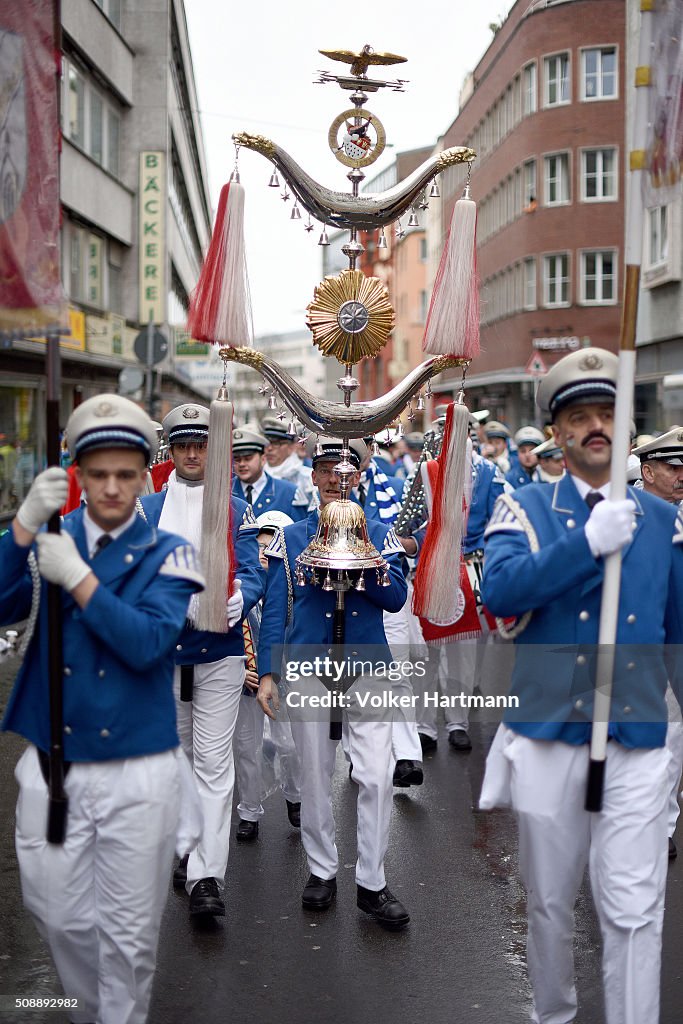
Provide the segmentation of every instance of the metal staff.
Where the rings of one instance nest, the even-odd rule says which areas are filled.
[[[63,725],[63,645],[62,622],[62,594],[60,585],[47,583],[47,610],[49,645],[48,657],[50,728],[49,773],[48,777],[49,801],[47,832],[47,841],[58,845],[64,842],[66,828],[68,801],[64,788]],[[46,448],[48,465],[59,465],[60,338],[58,332],[47,336],[47,355]],[[47,530],[52,533],[60,533],[60,512],[55,512],[48,521]]]
[[[629,451],[630,422],[636,363],[635,342],[641,262],[643,218],[642,177],[647,168],[646,141],[648,113],[648,87],[650,83],[650,52],[652,33],[651,0],[640,0],[641,21],[638,60],[635,76],[635,117],[626,216],[625,251],[625,280],[619,348],[619,361],[612,445],[610,498],[622,501],[626,496],[626,468]],[[586,810],[596,812],[602,810],[602,801],[611,703],[621,576],[621,550],[605,557],[604,579],[602,592],[589,770],[585,804]]]

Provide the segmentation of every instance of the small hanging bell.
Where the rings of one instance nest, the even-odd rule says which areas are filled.
[[[377,246],[378,249],[386,249],[388,246],[386,236],[383,228],[381,228],[379,236]]]
[[[411,208],[411,211],[408,223],[408,227],[419,227],[419,221],[416,213],[414,208]]]
[[[371,446],[371,456],[374,457],[380,454],[380,448],[377,441],[374,437]]]
[[[356,591],[362,592],[366,590],[365,586],[363,574],[362,570],[355,587]]]
[[[306,585],[306,580],[305,575],[301,567],[297,567],[296,572],[296,585],[302,587]]]
[[[431,187],[429,194],[429,198],[440,198],[440,192],[439,187],[436,180],[434,180]]]
[[[277,402],[275,394],[270,393],[268,400],[268,409],[273,410],[277,409]]]
[[[320,236],[318,244],[320,246],[326,246],[330,244],[328,236],[325,228],[323,226],[323,230]]]
[[[381,587],[387,587],[391,585],[391,581],[388,574],[385,570],[381,578]]]
[[[416,411],[423,411],[425,408],[425,404],[424,399],[421,392],[417,398],[416,407]]]
[[[291,212],[290,219],[293,220],[301,220],[301,213],[298,204],[298,199],[296,199],[293,207]]]
[[[279,188],[280,186],[279,178],[276,170],[274,168],[269,181],[269,187],[274,188]]]
[[[325,591],[331,591],[334,589],[331,577],[329,571],[328,571],[323,584],[322,589]]]
[[[288,424],[287,431],[289,435],[296,437],[297,435],[297,426],[295,420],[291,419]]]

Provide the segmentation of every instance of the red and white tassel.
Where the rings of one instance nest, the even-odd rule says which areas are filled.
[[[465,517],[463,500],[468,470],[468,457],[469,411],[463,403],[453,403],[448,407],[442,450],[438,460],[439,469],[433,492],[431,513],[414,583],[413,612],[440,625],[452,623],[460,617],[457,579],[451,569],[460,562]]]
[[[197,285],[191,298],[187,327],[190,336],[196,340],[234,346],[248,346],[252,344],[253,333],[244,239],[244,188],[234,179],[222,187],[214,229]]]
[[[434,287],[423,340],[423,350],[433,355],[449,355],[471,359],[479,355],[479,295],[476,265],[476,227],[477,211],[475,202],[469,196],[469,176],[463,197],[456,202],[447,239],[442,255]]]

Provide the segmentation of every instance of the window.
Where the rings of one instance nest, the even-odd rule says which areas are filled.
[[[583,200],[588,201],[615,200],[617,197],[616,148],[584,150],[582,156],[581,194]]]
[[[544,197],[546,206],[568,203],[570,199],[569,174],[569,157],[567,153],[549,155],[544,159],[545,177],[545,192]]]
[[[545,83],[544,106],[551,106],[570,103],[569,55],[565,53],[549,57],[544,58]]]
[[[525,258],[523,265],[524,280],[523,289],[523,308],[528,310],[536,308],[536,258]]]
[[[581,302],[588,304],[613,304],[616,300],[616,252],[612,250],[584,252],[581,255]]]
[[[536,164],[536,160],[529,160],[524,165],[524,206],[528,207],[531,203],[536,201],[537,197]]]
[[[527,116],[536,112],[537,108],[537,71],[536,64],[534,63],[526,66],[523,70],[523,88],[522,86],[523,115]]]
[[[120,310],[121,294],[114,296],[117,304],[107,306],[107,286],[110,290],[109,299],[112,300],[111,290],[112,268],[110,264],[111,256],[107,257],[108,244],[106,238],[66,219],[63,228],[63,247],[65,263],[64,285],[69,298],[73,301],[100,309],[110,308]],[[114,255],[114,261],[120,265],[121,260]]]
[[[659,206],[649,211],[649,266],[655,266],[666,262],[668,257],[668,237],[667,206]]]
[[[615,47],[589,49],[582,51],[582,100],[588,100],[612,99],[617,97],[617,60]]]
[[[544,306],[549,307],[564,306],[569,304],[569,255],[564,253],[545,256],[543,265],[544,271],[543,279],[544,293]]]
[[[427,239],[423,237],[420,239],[419,250],[419,259],[423,262],[427,260]]]
[[[121,25],[121,0],[94,0],[103,11],[114,26],[119,30]]]
[[[429,299],[427,290],[422,289],[420,293],[419,322],[422,323],[426,323],[428,311],[428,307]]]
[[[119,170],[120,113],[108,98],[71,59],[64,60],[66,89],[65,108],[66,113],[63,125],[64,136],[91,157],[95,162],[117,176]]]

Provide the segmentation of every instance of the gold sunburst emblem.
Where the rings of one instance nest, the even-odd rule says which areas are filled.
[[[307,325],[312,332],[314,344],[327,356],[333,356],[345,364],[354,364],[364,357],[374,358],[386,343],[387,339],[395,324],[394,312],[388,297],[388,288],[376,277],[367,277],[359,270],[344,270],[337,276],[326,278],[315,290],[314,301],[307,306]]]

